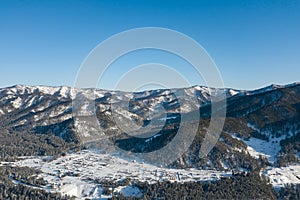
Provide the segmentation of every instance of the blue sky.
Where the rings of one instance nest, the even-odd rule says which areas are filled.
[[[217,65],[222,76],[225,86],[241,89],[253,89],[272,84],[285,84],[300,81],[300,1],[247,1],[243,0],[237,1],[226,0],[222,1],[191,1],[161,0],[143,1],[139,0],[131,1],[122,0],[116,1],[78,1],[72,0],[36,1],[28,1],[0,0],[0,87],[17,84],[34,85],[73,85],[79,67],[91,50],[104,40],[113,35],[132,28],[149,27],[162,27],[172,29],[183,33],[194,39],[205,48]],[[161,62],[170,65],[184,74],[190,80],[191,84],[203,84],[203,80],[195,78],[189,66],[170,55],[165,55],[155,51],[138,52],[135,56],[130,55],[111,68],[103,78],[100,87],[109,89],[113,88],[114,83],[122,74],[135,65],[150,62]]]

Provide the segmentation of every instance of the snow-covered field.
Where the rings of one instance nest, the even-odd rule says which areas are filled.
[[[265,175],[269,178],[272,185],[276,188],[284,187],[287,184],[300,184],[300,165],[290,165],[292,166],[277,168],[267,168],[264,172]]]
[[[231,172],[227,172],[207,170],[185,169],[173,169],[157,167],[153,165],[138,162],[134,160],[128,160],[107,154],[96,153],[88,150],[83,150],[83,151],[66,155],[55,160],[47,161],[48,157],[30,157],[14,163],[10,163],[11,165],[22,166],[26,166],[39,169],[44,173],[38,175],[49,183],[44,189],[55,192],[54,191],[78,197],[79,199],[84,198],[104,198],[104,199],[109,197],[102,194],[103,192],[101,185],[96,183],[95,180],[104,181],[104,180],[115,181],[119,181],[128,178],[132,180],[137,180],[143,182],[154,183],[158,181],[164,181],[168,180],[172,182],[203,181],[213,181],[225,177],[231,176]],[[132,185],[116,187],[114,192],[120,192],[126,196],[132,196],[141,197],[142,195],[140,190]]]
[[[247,149],[251,156],[257,157],[260,155],[267,157],[270,162],[272,162],[276,161],[276,157],[280,150],[281,150],[280,141],[280,140],[285,139],[285,136],[283,136],[279,138],[275,138],[268,141],[263,140],[252,137],[248,140],[243,140],[248,146],[248,148]]]
[[[106,181],[113,182],[118,182],[128,178],[134,181],[138,181],[152,183],[159,181],[184,182],[197,181],[212,181],[220,179],[222,177],[228,177],[232,175],[230,171],[223,171],[188,169],[174,169],[159,167],[134,160],[129,160],[121,157],[108,154],[103,154],[89,150],[84,150],[76,153],[72,153],[54,160],[49,157],[22,157],[20,161],[14,162],[1,162],[0,166],[5,165],[19,166],[22,167],[27,166],[33,168],[39,169],[43,172],[37,176],[42,178],[47,182],[46,186],[39,187],[52,192],[58,192],[82,199],[88,198],[93,199],[105,199],[110,198],[112,194],[122,193],[125,196],[133,196],[140,198],[144,195],[140,189],[130,182],[126,184],[113,189],[109,187],[110,193],[103,194],[104,190],[101,184]],[[272,167],[266,168],[262,173],[269,179],[271,184],[276,188],[284,187],[288,184],[300,184],[300,165],[290,165],[292,166],[278,168]],[[252,156],[262,155],[267,156],[271,161],[279,150],[276,143],[268,142],[253,138],[246,142],[249,145],[248,150]],[[15,184],[21,184],[16,181]]]
[[[152,183],[159,181],[183,182],[196,181],[212,181],[220,179],[222,177],[228,177],[232,175],[231,172],[207,170],[187,169],[172,169],[159,167],[152,165],[138,162],[134,160],[128,160],[107,154],[101,154],[88,150],[84,150],[79,152],[65,155],[66,156],[53,160],[49,157],[22,157],[22,160],[15,162],[2,162],[0,165],[24,166],[39,169],[43,172],[37,176],[46,180],[48,184],[39,188],[53,192],[58,192],[82,199],[88,198],[95,199],[105,199],[110,198],[112,193],[116,194],[121,193],[125,196],[134,196],[141,199],[143,193],[139,188],[130,183],[114,188],[110,188],[110,194],[103,194],[104,190],[100,183],[106,180],[110,182],[116,182],[124,180],[127,178],[137,181]],[[292,166],[277,168],[273,167],[269,167],[263,171],[264,175],[269,178],[271,184],[276,188],[280,188],[290,184],[300,184],[300,165],[290,165]],[[18,181],[14,184],[21,184]]]
[[[282,140],[286,138],[286,136],[282,136],[277,138],[272,138],[268,141],[260,139],[254,137],[250,137],[249,140],[245,140],[240,138],[233,135],[231,136],[234,138],[240,140],[247,144],[247,150],[251,156],[257,158],[260,156],[266,157],[270,162],[274,163],[276,160],[276,158],[281,149],[280,142],[280,140]]]

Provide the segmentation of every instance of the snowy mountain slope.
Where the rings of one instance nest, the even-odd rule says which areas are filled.
[[[95,98],[96,113],[100,127],[91,128],[89,118],[83,118],[82,122],[87,124],[82,127],[81,134],[88,133],[112,137],[115,144],[128,150],[139,151],[151,151],[169,142],[176,133],[180,122],[180,115],[199,111],[193,109],[200,106],[200,113],[202,121],[199,128],[198,136],[183,160],[176,162],[185,167],[197,166],[205,169],[209,166],[193,156],[201,146],[197,145],[203,140],[210,115],[210,101],[211,97],[217,98],[221,90],[226,92],[227,100],[227,117],[221,138],[225,141],[219,141],[215,149],[226,149],[227,158],[233,153],[240,154],[244,151],[249,153],[249,148],[254,148],[254,151],[260,152],[257,146],[250,144],[252,140],[257,140],[256,144],[265,142],[278,147],[268,156],[273,163],[281,153],[281,145],[285,145],[284,150],[288,151],[286,143],[287,139],[299,135],[300,125],[300,84],[296,83],[285,86],[272,85],[265,88],[253,91],[245,91],[230,89],[217,89],[200,86],[178,89],[162,89],[133,93],[126,92],[86,89],[74,89],[66,87],[26,86],[19,85],[0,89],[0,127],[10,131],[18,131],[29,130],[35,133],[42,134],[49,133],[60,137],[68,142],[72,141],[78,143],[82,142],[76,131],[77,127],[72,115],[72,100],[79,95],[85,98]],[[147,138],[136,138],[126,134],[114,121],[116,116],[121,120],[135,123],[144,126],[151,125],[142,133],[147,135],[147,131],[161,130],[159,126],[150,122],[163,120],[168,125],[155,135]],[[207,155],[212,162],[211,168],[222,168],[228,160],[214,161],[213,155]],[[224,135],[228,138],[235,135],[244,140],[243,145],[238,144],[235,138],[224,140]],[[238,168],[233,159],[229,159],[228,168]],[[293,148],[288,152],[298,156],[299,150]],[[177,99],[189,102],[183,106]],[[80,108],[86,110],[87,106],[83,103]],[[157,108],[163,105],[163,111]],[[191,102],[194,97],[198,102]],[[238,146],[233,148],[232,143]]]
[[[2,155],[28,156],[31,151],[35,155],[49,155],[49,152],[64,151],[59,154],[55,153],[56,157],[48,161],[41,157],[27,158],[15,163],[7,162],[0,165],[27,166],[43,170],[39,176],[48,181],[48,185],[40,188],[53,192],[57,191],[63,194],[68,194],[83,198],[100,198],[109,197],[110,192],[101,186],[104,180],[112,184],[119,182],[125,177],[135,180],[148,182],[163,181],[177,181],[181,182],[200,181],[210,181],[231,176],[232,171],[245,172],[259,172],[268,178],[275,187],[283,187],[290,183],[299,183],[300,127],[300,82],[284,86],[273,85],[254,91],[248,91],[229,89],[217,89],[198,86],[187,88],[154,90],[134,93],[118,91],[112,91],[88,89],[74,89],[67,87],[23,86],[19,85],[0,89],[0,159],[7,161]],[[167,167],[161,167],[151,163],[136,162],[123,155],[117,154],[112,155],[109,148],[104,150],[99,141],[104,138],[109,139],[112,144],[128,152],[151,152],[161,148],[170,142],[176,135],[181,122],[182,116],[188,117],[199,111],[200,107],[200,120],[191,118],[188,122],[191,126],[197,123],[199,127],[193,142],[185,153]],[[211,98],[218,99],[221,91],[225,92],[227,99],[226,110],[227,114],[223,130],[217,143],[207,156],[200,158],[199,153],[203,141],[206,135],[211,115]],[[83,114],[79,126],[73,115],[74,108],[71,102],[79,95],[82,99],[77,111],[89,113],[94,105],[96,117],[99,126],[95,128],[94,120]],[[145,127],[139,134],[146,137],[134,137],[123,129],[119,127],[116,121],[116,117],[122,122],[126,122],[129,126],[133,123]],[[117,186],[114,191],[123,195],[141,197],[142,192],[132,184]],[[87,142],[82,139],[82,134],[92,137],[97,136],[98,141]],[[78,151],[83,148],[93,149],[97,148],[102,152]],[[42,143],[30,146],[30,141],[37,141]],[[95,98],[94,104],[90,104],[90,98]],[[23,153],[17,149],[24,149]]]
[[[184,89],[162,90],[156,90],[134,93],[87,89],[74,89],[66,87],[54,87],[36,86],[36,87],[16,85],[8,88],[4,88],[0,89],[0,126],[7,128],[5,129],[23,130],[46,131],[51,128],[55,135],[59,135],[64,138],[71,137],[70,129],[74,126],[72,116],[72,101],[77,95],[81,95],[85,98],[95,98],[96,110],[99,118],[106,118],[111,114],[113,105],[116,115],[120,115],[121,118],[130,120],[134,119],[137,123],[142,124],[146,123],[150,116],[159,118],[161,114],[159,111],[157,114],[157,106],[163,106],[167,113],[172,113],[181,112],[186,113],[190,112],[192,108],[188,106],[181,106],[177,99],[182,98],[189,103],[190,97],[194,97],[200,102],[191,102],[192,104],[207,103],[210,101],[209,88],[196,86]],[[79,108],[85,111],[89,109],[90,103],[88,104],[83,103]],[[59,127],[59,124],[64,124],[65,128],[69,126],[69,130]],[[103,130],[108,133],[110,129],[115,130],[115,127],[108,127],[109,130]],[[107,127],[104,119],[100,124]],[[176,97],[174,93],[184,95],[181,97]],[[231,95],[228,88],[228,95]],[[107,121],[113,121],[111,118]]]

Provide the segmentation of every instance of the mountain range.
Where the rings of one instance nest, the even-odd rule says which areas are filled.
[[[259,172],[265,174],[275,186],[285,186],[289,181],[278,180],[277,176],[272,178],[270,171],[284,167],[300,166],[300,82],[287,85],[273,85],[260,89],[251,91],[226,88],[222,89],[199,86],[193,86],[188,88],[160,89],[133,93],[129,92],[101,90],[97,89],[81,89],[66,87],[27,86],[17,85],[0,89],[0,159],[4,162],[14,162],[23,156],[53,156],[57,158],[82,151],[96,151],[101,154],[108,154],[116,156],[116,152],[111,150],[111,146],[104,146],[103,141],[109,141],[110,145],[117,147],[125,152],[140,153],[155,152],[174,140],[182,124],[189,124],[185,127],[197,127],[195,135],[190,145],[183,142],[182,146],[189,145],[183,151],[179,145],[177,150],[183,153],[166,166],[161,166],[156,163],[146,163],[159,167],[165,167],[169,169],[185,170],[189,169],[240,172]],[[225,106],[218,107],[218,112],[225,113],[223,128],[211,150],[207,155],[199,156],[211,121],[213,102],[223,102],[222,93],[226,99]],[[143,129],[131,133],[127,132],[134,124]],[[139,161],[140,158],[128,157],[124,154],[119,154],[119,158]],[[300,183],[299,173],[296,168],[295,183]],[[186,132],[193,131],[186,128]],[[121,128],[120,124],[126,126]],[[92,118],[89,113],[93,114]]]

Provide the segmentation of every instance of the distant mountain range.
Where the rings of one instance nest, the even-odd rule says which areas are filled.
[[[85,143],[75,129],[75,123],[72,113],[72,100],[79,94],[87,96],[91,93],[95,95],[95,102],[96,114],[99,121],[100,129],[88,125],[89,130],[81,130],[91,132],[93,136],[105,135],[111,138],[114,144],[127,151],[140,152],[149,152],[159,148],[171,141],[177,131],[176,127],[180,122],[180,115],[188,113],[195,112],[195,106],[181,106],[177,100],[179,97],[173,94],[181,94],[184,101],[194,98],[198,100],[192,103],[200,105],[200,119],[199,129],[194,141],[189,150],[176,162],[172,165],[186,167],[196,166],[202,168],[222,169],[227,168],[231,169],[248,168],[253,166],[244,162],[256,162],[257,155],[268,158],[267,162],[276,163],[285,159],[286,155],[293,156],[292,161],[299,160],[299,141],[291,138],[299,138],[300,130],[300,83],[294,83],[286,86],[273,85],[257,90],[251,91],[228,89],[219,89],[197,86],[179,89],[162,89],[133,93],[128,92],[86,89],[73,89],[69,87],[22,86],[18,85],[0,89],[0,126],[9,132],[29,131],[33,134],[54,134],[68,143],[72,142],[78,144]],[[217,98],[220,91],[225,92],[227,99],[227,114],[223,131],[216,146],[205,159],[201,159],[196,156],[199,152],[209,121],[211,106],[211,97]],[[162,117],[161,113],[154,111],[158,105],[162,105],[167,112],[166,125],[157,135],[146,138],[139,138],[126,135],[123,130],[119,128],[112,118],[112,106],[118,107],[116,115],[145,127],[152,120]],[[124,109],[121,104],[129,101],[129,109]],[[242,162],[236,157],[231,157],[232,154],[245,157]],[[151,120],[149,114],[154,113]],[[151,126],[155,130],[156,126]]]

